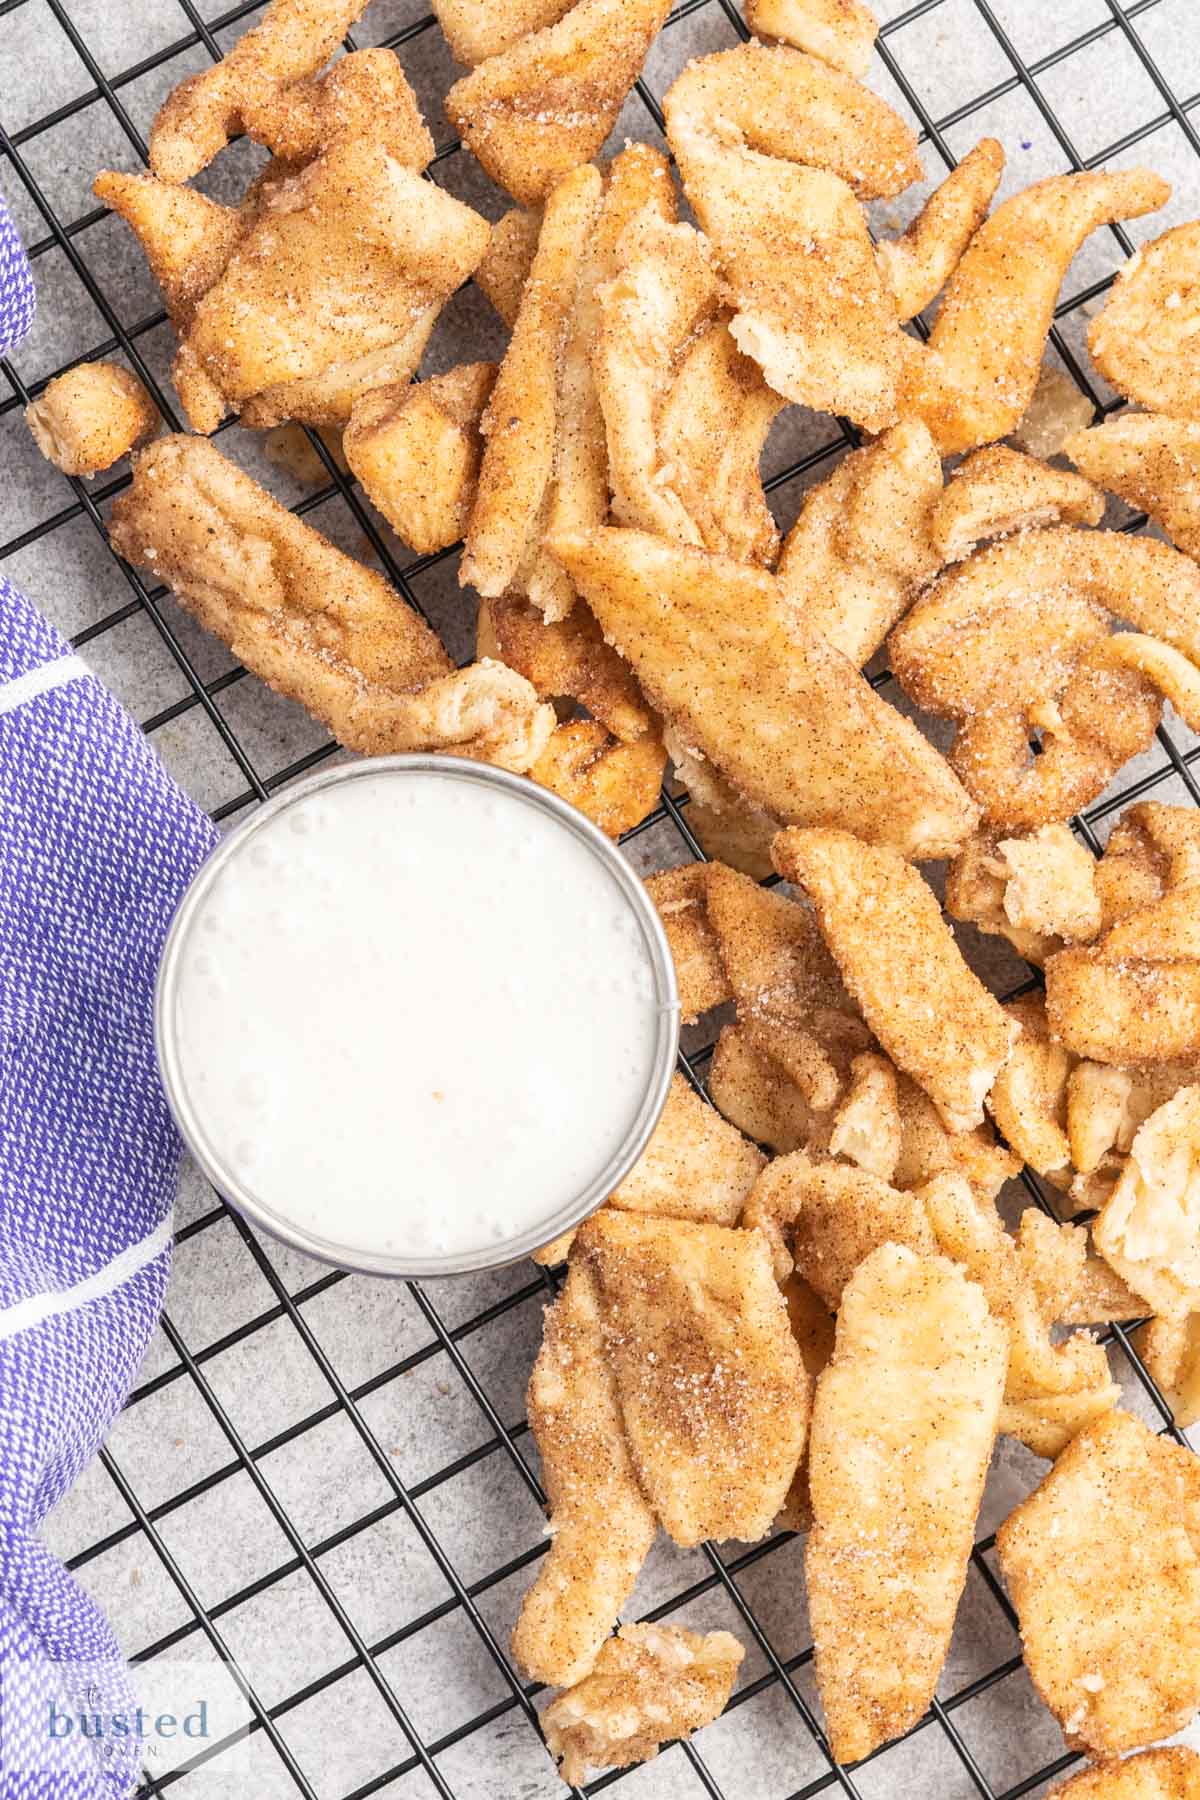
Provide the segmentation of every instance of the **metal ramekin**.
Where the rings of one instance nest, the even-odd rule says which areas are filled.
[[[232,1206],[263,1231],[317,1259],[346,1270],[396,1278],[421,1279],[471,1273],[502,1266],[523,1258],[582,1222],[616,1188],[644,1150],[665,1104],[678,1046],[680,1007],[672,957],[658,915],[641,881],[611,841],[576,808],[527,779],[482,763],[437,755],[413,754],[373,758],[328,770],[287,788],[228,836],[206,862],[185,893],[173,920],[160,964],[155,995],[155,1030],[158,1064],[167,1101],[183,1139],[212,1185]],[[585,1190],[569,1197],[543,1226],[479,1252],[461,1255],[405,1258],[376,1254],[313,1235],[273,1212],[222,1163],[204,1133],[183,1078],[175,1030],[177,987],[184,943],[214,881],[242,853],[265,824],[314,793],[385,773],[421,772],[501,789],[553,818],[585,845],[616,881],[639,924],[652,967],[659,1025],[647,1089],[629,1136]],[[464,880],[469,866],[469,847],[464,846]],[[486,1185],[487,1171],[481,1167],[480,1182]]]

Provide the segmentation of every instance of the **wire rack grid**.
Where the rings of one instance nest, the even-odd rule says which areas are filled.
[[[253,1781],[218,1779],[224,1745],[145,1781],[142,1794],[297,1794],[312,1800],[366,1800],[367,1795],[530,1796],[563,1792],[537,1740],[536,1693],[510,1665],[504,1626],[545,1545],[537,1526],[543,1496],[524,1418],[481,1370],[475,1347],[514,1317],[535,1322],[557,1281],[543,1271],[454,1292],[407,1284],[404,1341],[366,1373],[331,1345],[329,1309],[344,1305],[351,1331],[379,1316],[358,1280],[311,1264],[298,1270],[208,1193],[194,1191],[177,1235],[177,1275],[159,1339],[100,1464],[109,1506],[106,1530],[81,1529],[67,1561],[123,1620],[106,1572],[120,1555],[144,1556],[170,1595],[172,1623],[136,1645],[135,1663],[196,1649],[244,1663],[250,1739],[263,1749]],[[993,1568],[990,1531],[975,1546],[970,1573],[979,1648],[965,1667],[953,1663],[928,1716],[903,1740],[851,1771],[832,1761],[814,1703],[811,1644],[780,1621],[803,1610],[790,1533],[730,1554],[710,1546],[676,1563],[648,1617],[721,1614],[751,1647],[743,1678],[721,1723],[645,1770],[604,1774],[585,1790],[758,1799],[929,1793],[1013,1800],[1036,1791],[1075,1761],[1021,1699],[996,1705],[1023,1680],[1015,1616]],[[951,167],[981,120],[1011,104],[1058,168],[1082,169],[1170,148],[1184,216],[1200,211],[1200,65],[1192,93],[1172,73],[1185,55],[1190,0],[1085,0],[1067,9],[1079,28],[1058,33],[1029,0],[923,0],[887,7],[878,53],[895,98],[915,116],[935,167]],[[71,214],[38,147],[70,122],[101,119],[144,162],[147,146],[129,101],[220,52],[262,9],[254,0],[208,17],[195,0],[137,0],[136,13],[156,27],[150,52],[126,63],[96,0],[0,0],[0,64],[14,88],[23,72],[4,46],[29,42],[30,23],[56,32],[80,90],[0,135],[0,145],[46,307],[81,288],[97,319],[61,364],[117,353],[147,382],[171,428],[179,423],[161,372],[162,309],[127,319],[121,293],[96,265],[102,207]],[[147,711],[145,689],[134,695],[145,730],[189,782],[187,723],[201,720],[226,759],[233,783],[204,795],[216,820],[232,819],[336,752],[323,740],[288,756],[269,733],[251,734],[237,695],[258,690],[239,668],[221,666],[169,599],[107,551],[105,512],[127,472],[90,485],[30,467],[35,518],[0,545],[0,567],[69,576],[103,565],[107,598],[71,636],[103,671],[105,643],[136,623],[178,691]],[[436,1445],[415,1477],[398,1466],[372,1401],[437,1366],[475,1421],[469,1447],[446,1457]],[[332,1650],[318,1674],[271,1689],[258,1682],[233,1626],[249,1606],[276,1595],[296,1635],[312,1630],[312,1614],[289,1611],[296,1580],[304,1582]],[[407,560],[321,439],[306,434],[324,474],[292,503],[301,515],[335,504],[411,605],[429,616],[422,585],[456,554]],[[412,1700],[404,1654],[447,1621],[457,1626],[460,1663],[488,1667],[492,1697],[440,1731]],[[190,1509],[208,1509],[205,1542],[214,1549],[236,1487],[272,1525],[274,1551],[249,1579],[231,1578],[217,1598],[173,1528]],[[1094,851],[1121,807],[1150,791],[1200,804],[1196,745],[1174,726],[1075,826]],[[301,1480],[315,1478],[326,1426],[346,1433],[361,1461],[354,1503],[314,1517],[273,1473],[282,1454],[298,1450]],[[440,1502],[464,1476],[485,1466],[506,1469],[523,1526],[495,1534],[508,1555],[479,1558],[495,1520],[475,1518],[473,1550]],[[1072,72],[1113,54],[1144,98],[1139,119],[1109,142],[1090,144],[1090,108],[1072,95]],[[1125,228],[1110,228],[1108,263],[1061,303],[1052,339],[1059,358],[1101,414],[1118,403],[1095,380],[1071,336],[1134,244]],[[369,1697],[381,1750],[362,1767],[348,1754],[349,1731],[321,1758],[293,1722],[316,1711],[322,1737],[342,1726],[320,1704],[352,1683]],[[231,1326],[224,1294],[212,1296],[203,1325],[185,1282],[196,1248],[222,1235],[254,1282]],[[125,1422],[150,1409],[205,1439],[207,1450],[193,1468],[182,1437],[184,1477],[164,1486],[157,1456],[125,1454]],[[644,867],[703,855],[687,824],[686,797],[664,789],[660,806],[626,841]],[[848,425],[828,422],[769,475],[769,490],[794,494],[856,441]],[[280,1330],[316,1384],[315,1396],[265,1436]],[[401,1521],[423,1571],[418,1604],[389,1606],[394,1570],[375,1562],[376,1534]],[[19,356],[3,364],[0,430],[59,372],[52,349],[31,369]],[[1181,1438],[1123,1327],[1109,1338],[1142,1414]],[[733,0],[681,0],[662,40],[708,13],[717,34],[706,48],[747,35]],[[413,14],[376,39],[405,53],[438,29],[432,16]],[[646,136],[662,130],[652,62],[637,89]],[[338,1573],[358,1551],[368,1556],[371,1606]],[[701,1093],[711,1045],[695,1039],[680,1062]],[[976,47],[947,92],[944,69],[966,29]],[[460,146],[448,141],[438,149],[431,178],[452,180]],[[216,1376],[239,1355],[255,1401]],[[1028,969],[1014,968],[993,985],[1013,993],[1033,984]],[[519,1394],[528,1361],[503,1350]],[[1024,1176],[1032,1200],[1052,1211],[1033,1177]]]

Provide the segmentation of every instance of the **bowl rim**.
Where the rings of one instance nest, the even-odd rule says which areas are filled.
[[[398,1279],[422,1280],[502,1268],[533,1254],[583,1222],[617,1187],[643,1153],[663,1111],[677,1059],[681,1010],[674,965],[663,926],[645,885],[616,844],[576,807],[525,777],[483,762],[431,753],[407,753],[364,759],[326,769],[292,784],[262,804],[216,846],[187,887],[174,914],[161,955],[154,993],[154,1038],[159,1075],[170,1112],[186,1146],[217,1193],[251,1223],[277,1240],[319,1261],[347,1271]],[[630,1128],[613,1155],[590,1182],[542,1224],[478,1250],[423,1256],[365,1250],[310,1232],[268,1206],[224,1164],[204,1130],[184,1076],[176,1029],[176,1004],[183,959],[194,922],[217,878],[265,826],[312,795],[370,777],[429,773],[492,788],[532,806],[570,831],[605,866],[635,917],[649,958],[654,982],[657,1025],[645,1092]]]

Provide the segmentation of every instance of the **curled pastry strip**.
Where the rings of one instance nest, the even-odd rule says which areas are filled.
[[[1026,995],[1008,1004],[1005,1010],[1019,1030],[1006,1063],[993,1084],[986,1105],[1003,1136],[1024,1163],[1061,1190],[1069,1186],[1071,1175],[1072,1148],[1068,1132],[1068,1102],[1069,1080],[1076,1058],[1050,1035],[1043,1001],[1039,995]]]
[[[806,1146],[812,1133],[815,1119],[801,1092],[779,1065],[755,1046],[748,1032],[735,1025],[723,1026],[713,1054],[709,1078],[709,1096],[722,1115],[748,1137],[784,1155]]]
[[[953,274],[927,346],[903,339],[904,371],[900,394],[901,411],[924,419],[943,454],[967,450],[1003,436],[1016,426],[1033,394],[1060,284],[1080,244],[1099,225],[1144,214],[1164,205],[1171,191],[1167,183],[1148,170],[1057,175],[1032,185],[1003,203],[978,229]],[[1006,327],[997,330],[997,319],[1002,313]]]
[[[859,668],[866,664],[914,598],[918,588],[935,573],[940,564],[926,531],[926,518],[942,491],[941,463],[927,428],[918,421],[905,421],[887,430],[874,442],[846,457],[825,481],[807,493],[798,518],[784,545],[776,574],[786,598],[806,624]]]
[[[1119,273],[1103,310],[1089,327],[1088,348],[1100,372],[1122,393],[1153,411],[1183,418],[1200,419],[1200,285],[1196,273],[1200,260],[1200,222],[1194,221],[1175,227],[1139,249]]]
[[[675,203],[665,158],[644,146],[633,147],[617,158],[606,175],[591,165],[573,171],[554,189],[544,209],[536,254],[523,290],[511,341],[483,421],[486,447],[459,577],[489,599],[512,591],[530,598],[551,622],[566,618],[574,603],[574,591],[561,566],[543,552],[543,539],[554,529],[586,529],[603,521],[608,511],[608,472],[604,422],[592,374],[591,359],[598,318],[597,286],[615,271],[620,248],[633,221],[648,210],[672,218]]]
[[[647,878],[646,885],[664,927],[675,968],[684,1023],[694,1023],[698,1016],[732,997],[732,991],[721,953],[718,939],[708,915],[707,895],[710,864],[693,863],[663,870]]]
[[[949,761],[984,808],[988,826],[1020,832],[1069,816],[1096,797],[1121,764],[1148,745],[1161,713],[1157,690],[1109,642],[1113,614],[1150,633],[1192,662],[1200,662],[1200,573],[1193,562],[1165,544],[1112,532],[1059,529],[1027,532],[986,548],[943,574],[893,632],[890,641],[893,670],[912,700],[959,725]],[[1031,759],[1027,740],[1034,729],[1042,732],[1042,755]]]
[[[199,173],[245,125],[247,112],[272,99],[283,88],[309,77],[334,54],[340,43],[364,11],[368,0],[272,0],[258,25],[240,37],[219,63],[182,81],[159,110],[150,133],[149,154],[152,171],[165,180],[181,184]]]
[[[986,215],[1004,169],[1004,152],[997,139],[983,138],[930,195],[922,209],[899,239],[879,242],[875,252],[895,303],[898,318],[904,323],[919,314],[935,298],[957,266]]]
[[[645,59],[650,45],[669,13],[671,0],[578,0],[574,6],[539,9],[558,17],[527,35],[511,37],[508,6],[501,29],[511,40],[451,88],[445,100],[446,114],[490,177],[526,206],[542,201],[568,172],[595,156],[608,136]]]
[[[479,424],[497,372],[494,363],[464,364],[420,383],[391,384],[373,390],[356,401],[342,439],[345,459],[367,494],[404,541],[420,555],[429,555],[458,541],[469,519],[483,447]]]
[[[668,134],[687,193],[722,269],[734,308],[730,329],[737,346],[760,365],[769,384],[786,397],[823,410],[841,412],[873,432],[893,422],[903,349],[895,307],[882,279],[858,199],[896,194],[921,174],[913,134],[889,106],[858,82],[797,49],[749,44],[693,61],[677,79],[664,100]]]
[[[540,705],[530,684],[499,664],[481,663],[456,671],[434,634],[379,575],[352,560],[284,508],[201,437],[169,436],[137,457],[132,485],[114,504],[110,532],[113,548],[166,581],[184,606],[227,643],[235,656],[279,692],[301,703],[347,747],[370,754],[422,749],[447,750],[525,771],[539,756],[555,724],[552,707]]]
[[[559,1300],[546,1312],[543,1341],[529,1383],[528,1410],[531,1429],[540,1453],[552,1527],[549,1551],[523,1601],[511,1642],[513,1657],[528,1678],[568,1687],[587,1675],[629,1595],[656,1533],[655,1515],[644,1496],[626,1443],[616,1382],[604,1350],[601,1303],[595,1274],[584,1262],[573,1260]]]
[[[969,1130],[983,1122],[983,1102],[1008,1055],[1015,1033],[1012,1023],[963,960],[932,891],[924,879],[892,850],[868,845],[843,830],[792,829],[779,834],[772,848],[776,866],[785,879],[798,885],[812,902],[822,935],[850,993],[883,1048],[930,1096],[950,1131]]]
[[[867,71],[878,31],[878,21],[862,0],[745,0],[746,25],[760,37],[780,40],[816,57],[847,74],[861,79]]]
[[[773,179],[772,161],[824,170],[847,182],[862,200],[893,196],[922,175],[914,135],[897,113],[871,90],[817,58],[792,48],[749,43],[691,61],[663,100],[670,140],[681,160],[681,175],[692,199],[687,161],[707,146],[739,152],[747,168],[762,164],[759,180]]]
[[[1105,921],[1103,932],[1093,945],[1069,947],[1049,959],[1046,966],[1047,1011],[1054,1033],[1076,1054],[1100,1063],[1138,1067],[1200,1057],[1200,828],[1190,809],[1144,804],[1131,808],[1118,823],[1095,873]]]
[[[1125,414],[1115,417],[1094,428],[1068,436],[1062,448],[1084,475],[1148,514],[1160,524],[1180,550],[1200,560],[1200,424],[1156,414]]]
[[[627,660],[647,697],[688,749],[707,759],[744,800],[785,823],[837,823],[913,857],[951,853],[963,843],[977,821],[976,810],[937,753],[910,722],[880,699],[848,660],[795,617],[775,579],[763,571],[642,533],[611,528],[552,540],[551,546],[599,620],[607,639]]]
[[[964,460],[931,509],[928,524],[929,542],[943,565],[966,557],[980,543],[1025,529],[1065,522],[1096,526],[1104,514],[1104,496],[1088,481],[999,444],[975,452]]]
[[[757,467],[768,430],[784,401],[767,387],[754,364],[739,353],[719,312],[719,282],[705,242],[696,230],[649,213],[636,221],[620,272],[598,292],[599,326],[592,362],[606,429],[614,518],[619,522],[750,561],[771,562],[779,538],[761,488]]]
[[[1103,1347],[1083,1332],[1054,1343],[1036,1286],[1029,1279],[1017,1242],[1006,1232],[994,1207],[980,1202],[962,1181],[942,1180],[925,1190],[929,1219],[941,1250],[960,1264],[983,1289],[993,1315],[1008,1327],[1010,1349],[1001,1429],[1019,1438],[1040,1454],[1055,1456],[1083,1424],[1116,1405],[1120,1391],[1112,1377]]]
[[[632,744],[653,734],[655,721],[627,665],[603,639],[598,625],[585,606],[577,605],[567,620],[548,623],[534,607],[516,598],[481,601],[476,653],[496,657],[530,681],[543,699],[574,699],[619,740]]]
[[[708,914],[729,981],[739,1023],[752,1041],[782,1067],[815,1111],[833,1107],[843,1092],[854,1056],[868,1047],[871,1037],[823,943],[811,910],[719,864],[710,864],[707,871],[706,896]]]

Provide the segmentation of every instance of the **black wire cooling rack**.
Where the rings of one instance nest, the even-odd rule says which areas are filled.
[[[223,1465],[163,1503],[146,1507],[113,1457],[102,1451],[103,1466],[131,1515],[130,1521],[69,1559],[76,1569],[133,1538],[151,1550],[188,1611],[187,1621],[138,1653],[138,1662],[196,1645],[231,1661],[221,1622],[234,1608],[305,1570],[345,1640],[345,1657],[317,1680],[267,1705],[249,1686],[250,1728],[270,1741],[296,1792],[310,1800],[359,1800],[394,1787],[418,1770],[441,1800],[456,1800],[441,1758],[508,1714],[537,1730],[536,1689],[523,1683],[483,1614],[481,1599],[545,1552],[541,1540],[476,1579],[464,1580],[427,1519],[423,1499],[469,1467],[493,1455],[505,1458],[539,1507],[545,1497],[519,1449],[528,1424],[506,1425],[463,1354],[463,1343],[509,1311],[555,1292],[555,1276],[543,1272],[466,1321],[448,1325],[430,1291],[411,1283],[408,1290],[430,1333],[429,1343],[359,1386],[346,1386],[308,1321],[304,1305],[347,1278],[331,1270],[293,1294],[247,1226],[214,1198],[214,1204],[179,1231],[180,1243],[229,1217],[274,1296],[269,1308],[194,1354],[168,1315],[162,1327],[178,1363],[140,1384],[127,1402],[131,1408],[175,1382],[193,1383],[228,1449]],[[987,106],[1021,90],[1058,146],[1065,166],[1078,169],[1109,163],[1172,122],[1199,160],[1200,93],[1179,95],[1147,47],[1140,26],[1165,0],[1097,0],[1095,24],[1037,61],[1024,61],[989,0],[961,0],[985,26],[1007,73],[941,118],[932,116],[889,44],[905,26],[959,0],[920,0],[884,24],[879,47],[883,62],[946,168],[956,161],[946,135]],[[0,64],[11,82],[22,73],[4,62],[5,22],[27,5],[44,4],[95,85],[11,135],[0,129],[0,153],[45,228],[28,247],[34,261],[57,249],[103,320],[109,334],[85,352],[91,358],[122,352],[154,395],[170,428],[179,427],[173,405],[144,356],[144,340],[166,317],[160,309],[127,325],[88,262],[88,231],[107,215],[98,207],[66,222],[57,215],[25,153],[40,135],[102,99],[140,158],[147,148],[122,101],[122,89],[197,45],[219,59],[218,37],[262,10],[254,0],[205,21],[191,0],[160,0],[180,21],[176,40],[118,73],[106,76],[67,0],[0,0]],[[744,1593],[739,1577],[790,1541],[785,1534],[726,1558],[706,1545],[703,1576],[648,1615],[658,1618],[708,1594],[723,1594],[764,1662],[763,1672],[734,1694],[733,1710],[773,1687],[798,1715],[821,1763],[817,1776],[792,1789],[788,1800],[829,1792],[864,1800],[887,1789],[868,1764],[896,1753],[890,1745],[853,1772],[835,1764],[803,1685],[812,1650],[781,1656]],[[278,1566],[215,1604],[204,1605],[159,1528],[165,1517],[243,1472],[286,1539],[290,1553]],[[488,1441],[415,1483],[405,1484],[365,1418],[361,1402],[396,1377],[443,1352],[486,1421]],[[403,1513],[450,1590],[447,1598],[377,1641],[363,1637],[323,1570],[322,1558],[383,1518]],[[341,1416],[349,1425],[388,1488],[388,1500],[315,1543],[306,1542],[259,1467],[264,1457],[326,1420]],[[316,1788],[279,1727],[290,1712],[354,1671],[364,1671],[406,1742],[407,1754],[352,1792]],[[264,1443],[248,1445],[206,1374],[206,1363],[284,1317],[288,1320],[332,1391],[329,1402]],[[436,1620],[459,1612],[498,1670],[507,1696],[440,1737],[422,1736],[380,1659]],[[78,648],[138,614],[147,620],[187,683],[187,695],[143,722],[149,734],[195,708],[204,714],[238,768],[245,789],[213,811],[219,821],[258,801],[334,753],[329,743],[271,772],[261,771],[218,704],[218,695],[246,676],[237,668],[205,681],[161,604],[165,595],[117,559],[129,600],[75,635]],[[1124,41],[1161,103],[1143,125],[1084,159],[1041,90],[1043,76],[1112,34]],[[990,1782],[956,1721],[961,1710],[1021,1669],[1015,1615],[991,1566],[991,1535],[974,1547],[973,1567],[1011,1634],[1011,1653],[942,1699],[910,1735],[941,1733],[972,1790],[987,1800],[1019,1800],[1077,1760],[1065,1753],[1003,1787]],[[354,485],[316,435],[307,434],[327,479],[294,507],[302,515],[339,494],[405,600],[424,612],[413,581],[450,553],[401,563]],[[1095,852],[1105,817],[1172,777],[1200,805],[1196,768],[1200,745],[1181,750],[1164,727],[1154,768],[1096,806],[1075,825]],[[0,564],[84,517],[106,543],[101,507],[128,482],[124,476],[92,485],[71,481],[72,500],[0,548]],[[1114,1326],[1108,1335],[1165,1431],[1181,1441],[1168,1407],[1135,1354],[1126,1328]],[[686,819],[686,800],[664,790],[659,807],[629,838],[668,823],[689,858],[703,856]],[[849,426],[830,423],[830,440],[771,477],[771,489],[805,475],[856,441]],[[192,1764],[146,1779],[141,1796],[166,1796],[224,1748],[216,1743]],[[30,401],[58,370],[28,386],[7,360],[0,418]],[[706,1764],[703,1737],[682,1749],[698,1787],[715,1800],[729,1794]],[[1057,326],[1052,337],[1060,358],[1100,413],[1109,410]],[[740,37],[748,35],[733,0],[682,0],[665,29],[706,7],[719,8]],[[437,26],[430,14],[383,40],[397,50]],[[1099,297],[1111,275],[1060,305],[1059,319]],[[681,1059],[686,1075],[701,1092],[708,1048]],[[663,126],[659,100],[643,81],[637,91],[656,127]],[[574,1793],[597,1793],[629,1777],[613,1771]],[[452,141],[438,149],[432,173],[460,150]],[[913,1786],[910,1772],[903,1792],[933,1792],[936,1775]],[[1110,227],[1124,257],[1134,248],[1123,228]],[[205,1791],[240,1795],[248,1790],[237,1780]],[[1025,1175],[1033,1200],[1053,1212],[1031,1175]],[[504,1800],[510,1790],[502,1784],[477,1790]]]

